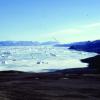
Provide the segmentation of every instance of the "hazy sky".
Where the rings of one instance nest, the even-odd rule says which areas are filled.
[[[37,41],[35,40],[41,41],[45,41],[56,40],[64,42],[71,42],[76,41],[91,40],[100,39],[100,0],[0,0],[0,40],[28,40]]]

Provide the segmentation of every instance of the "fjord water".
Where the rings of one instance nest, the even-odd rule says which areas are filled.
[[[80,68],[87,67],[87,64],[80,61],[80,59],[85,59],[83,58],[91,57],[96,55],[96,53],[92,53],[81,51],[70,50],[66,47],[62,47],[46,46],[1,46],[0,49],[0,71],[9,70],[15,70],[29,72],[48,72],[57,70],[62,69],[76,68]]]

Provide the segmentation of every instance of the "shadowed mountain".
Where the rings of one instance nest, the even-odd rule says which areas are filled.
[[[100,53],[100,40],[96,40],[94,41],[79,42],[71,45],[69,49],[73,49],[81,51],[85,51],[90,52]]]

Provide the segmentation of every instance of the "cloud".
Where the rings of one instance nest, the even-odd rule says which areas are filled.
[[[65,29],[54,32],[48,34],[53,34],[51,35],[55,34],[53,35],[57,34],[55,35],[59,34],[57,35],[62,34],[71,34],[80,33],[82,31],[79,29],[71,28],[73,29]]]
[[[60,34],[79,34],[84,33],[84,34],[89,31],[94,31],[92,30],[96,31],[97,28],[97,31],[99,27],[100,29],[100,22],[96,23],[94,23],[90,24],[82,25],[76,28],[72,28],[68,29],[66,28],[67,29],[58,30],[54,32],[48,33],[49,34],[59,35]]]
[[[69,29],[65,28],[67,29],[58,30],[54,32],[48,33],[48,37],[54,37],[59,40],[62,41],[66,41],[70,42],[73,41],[71,42],[76,41],[81,41],[90,40],[94,40],[99,39],[100,29],[99,31],[100,25],[100,23],[94,23],[90,24],[82,25],[78,27],[74,26],[77,28],[69,28],[71,29],[67,28]]]
[[[35,38],[36,40],[43,41],[54,41],[55,40],[66,43],[69,42],[83,41],[90,40],[94,40],[99,39],[100,35],[100,30],[99,29],[100,23],[91,23],[93,24],[80,25],[79,27],[77,26],[76,28],[76,26],[73,28],[59,29],[56,31],[48,33],[46,33],[39,35],[36,37]]]
[[[100,27],[100,22],[96,23],[89,24],[84,26],[84,28],[96,28]]]

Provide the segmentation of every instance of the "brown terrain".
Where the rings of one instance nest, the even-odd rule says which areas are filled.
[[[14,71],[3,71],[1,72],[0,73],[0,100],[100,100],[100,74],[71,74],[53,73],[50,74],[46,73],[29,73]]]

